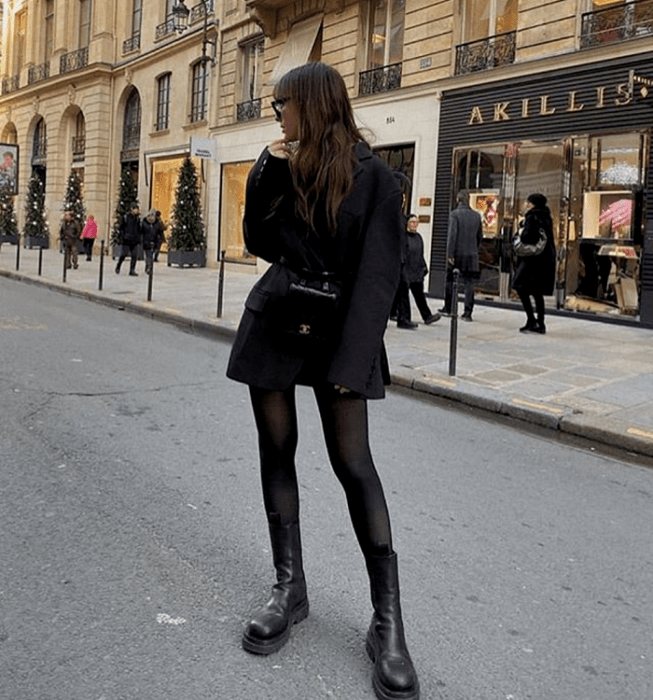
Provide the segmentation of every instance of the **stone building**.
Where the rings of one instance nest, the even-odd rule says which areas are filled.
[[[419,214],[430,267],[430,292],[441,294],[445,267],[447,216],[458,189],[466,187],[486,220],[479,296],[493,303],[511,303],[509,242],[526,196],[535,189],[547,194],[554,216],[559,257],[556,296],[548,302],[562,310],[653,324],[653,224],[645,213],[652,211],[651,162],[653,0],[277,0],[160,0],[15,0],[4,3],[0,108],[0,141],[20,145],[18,214],[31,172],[43,174],[51,224],[58,222],[67,174],[74,167],[83,175],[87,208],[95,213],[105,237],[111,225],[121,169],[128,166],[138,183],[140,204],[170,213],[179,163],[187,153],[194,153],[201,171],[203,212],[208,234],[208,263],[215,266],[222,250],[234,264],[257,264],[244,248],[241,230],[244,188],[248,170],[266,143],[280,134],[269,105],[275,79],[291,67],[317,58],[333,65],[344,75],[360,123],[369,130],[373,148],[408,180],[406,210]]]

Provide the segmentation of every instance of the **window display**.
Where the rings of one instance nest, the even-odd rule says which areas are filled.
[[[583,224],[582,238],[611,239],[631,239],[634,208],[634,194],[630,191],[601,191],[599,192],[585,192],[584,197]]]

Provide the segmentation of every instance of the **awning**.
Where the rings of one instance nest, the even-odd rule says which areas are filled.
[[[269,84],[276,84],[285,73],[292,69],[305,64],[308,60],[316,40],[324,15],[320,13],[293,25],[273,71],[267,82]]]

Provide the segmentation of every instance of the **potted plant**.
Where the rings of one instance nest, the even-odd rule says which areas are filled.
[[[48,225],[45,215],[45,194],[43,182],[37,174],[31,176],[26,197],[24,234],[25,248],[48,248],[50,234]]]
[[[83,201],[82,188],[81,180],[76,172],[72,169],[68,179],[66,191],[63,202],[63,211],[71,212],[73,220],[76,220],[80,225],[80,231],[84,229],[86,218],[86,213]],[[78,246],[78,253],[84,253],[81,237]]]
[[[6,243],[17,244],[19,235],[16,217],[14,207],[14,198],[12,188],[8,183],[0,188],[0,243]]]
[[[135,202],[138,203],[138,192],[137,185],[128,168],[123,168],[119,186],[119,196],[115,211],[115,218],[111,231],[112,259],[119,259],[122,248],[121,229],[125,215],[130,211],[130,205]],[[139,249],[138,259],[142,259],[142,251]]]
[[[206,237],[202,218],[196,167],[187,155],[180,170],[175,202],[172,213],[172,222],[170,234],[167,242],[168,246],[167,261],[168,266],[175,264],[181,267],[186,265],[204,267],[206,263]]]

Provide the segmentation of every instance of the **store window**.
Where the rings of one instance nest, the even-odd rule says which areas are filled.
[[[247,251],[243,238],[242,225],[244,213],[246,181],[254,161],[223,164],[222,171],[221,215],[220,222],[220,249],[225,251],[225,257],[230,261],[255,264],[256,258]]]

